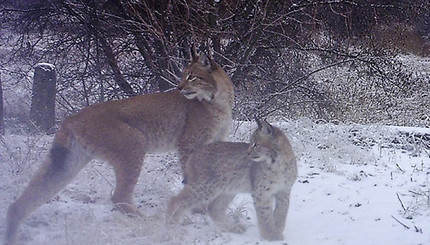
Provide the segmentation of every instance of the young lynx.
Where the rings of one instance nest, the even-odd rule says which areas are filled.
[[[189,158],[185,171],[186,180],[184,189],[176,196],[171,199],[168,208],[166,219],[167,223],[177,223],[184,212],[191,209],[204,207],[215,222],[223,228],[233,232],[243,232],[244,228],[234,223],[226,214],[227,207],[237,193],[245,192],[252,194],[261,236],[265,240],[282,240],[289,203],[289,199],[291,188],[297,177],[297,168],[295,156],[288,139],[282,131],[266,122],[257,120],[258,127],[252,136],[251,143],[217,142],[202,147]]]
[[[15,244],[19,224],[30,212],[49,200],[72,180],[85,165],[95,158],[109,162],[114,168],[116,179],[116,185],[112,200],[117,208],[127,214],[140,215],[132,200],[133,191],[140,174],[145,154],[149,153],[171,151],[177,150],[179,154],[181,163],[185,162],[191,152],[198,146],[221,140],[228,135],[231,122],[233,97],[233,86],[230,79],[223,69],[215,61],[203,54],[198,55],[193,47],[191,54],[191,62],[182,73],[182,80],[177,89],[161,93],[142,95],[120,100],[102,103],[88,107],[76,114],[65,119],[55,136],[49,154],[22,194],[8,209],[6,224],[5,244]]]

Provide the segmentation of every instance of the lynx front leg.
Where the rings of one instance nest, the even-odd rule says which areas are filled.
[[[287,216],[289,205],[290,194],[289,190],[287,191],[281,191],[279,192],[275,195],[276,201],[274,212],[274,221],[275,227],[279,233],[283,233],[285,227]]]
[[[263,239],[272,241],[279,240],[283,240],[282,232],[279,232],[277,228],[275,227],[273,209],[273,197],[269,194],[262,192],[257,193],[252,193],[253,198],[256,212],[257,216],[258,223],[261,236]]]
[[[194,190],[188,183],[181,192],[176,196],[171,198],[169,202],[166,217],[166,224],[178,223],[186,211],[190,210],[196,207],[202,207],[206,208],[208,204],[208,200],[212,200],[211,194],[205,197],[203,197],[198,194],[203,192],[196,190]]]
[[[186,165],[190,156],[195,149],[193,148],[185,147],[181,147],[178,149],[179,157],[179,161],[180,165],[184,180],[186,183],[186,178],[185,173]]]

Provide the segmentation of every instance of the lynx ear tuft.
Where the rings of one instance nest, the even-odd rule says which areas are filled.
[[[199,55],[197,54],[195,45],[194,42],[190,48],[191,60],[191,62],[198,62],[199,58]]]
[[[216,68],[217,66],[216,62],[213,60],[211,56],[206,54],[206,53],[201,51],[198,53],[197,53],[195,44],[194,43],[190,49],[191,59],[191,63],[200,63],[204,68],[208,70],[212,70]]]

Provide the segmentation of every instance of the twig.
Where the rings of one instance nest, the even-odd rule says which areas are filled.
[[[392,215],[391,216],[392,218],[400,224],[407,229],[409,229],[411,228],[400,221]]]
[[[176,87],[177,85],[177,84],[171,81],[163,76],[160,76],[160,78],[170,84],[171,86]]]
[[[405,171],[400,167],[398,163],[396,163],[397,168],[403,173],[405,173]]]
[[[396,193],[398,199],[400,203],[402,208],[403,208],[404,211],[408,211],[407,210],[404,205],[399,195],[399,193]]]
[[[179,82],[177,83],[181,82],[181,78],[177,76],[177,75],[170,71],[171,70],[166,69],[166,72],[174,78],[176,82]]]
[[[423,232],[422,228],[420,228],[415,225],[414,224],[415,230],[418,234],[419,233],[423,233]]]
[[[92,169],[101,176],[109,185],[113,190],[114,188],[114,187],[112,183],[106,178],[104,174],[101,173],[98,169],[94,168]]]

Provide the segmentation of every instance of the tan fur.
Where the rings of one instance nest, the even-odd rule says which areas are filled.
[[[177,90],[160,93],[137,96],[121,100],[102,103],[88,107],[76,114],[65,119],[55,136],[50,154],[32,179],[22,195],[9,207],[6,226],[5,244],[14,244],[19,224],[30,212],[46,202],[71,181],[88,162],[95,158],[109,162],[113,166],[116,176],[116,186],[112,199],[116,207],[127,214],[141,215],[135,207],[132,200],[133,191],[141,170],[145,154],[178,150],[182,167],[189,154],[201,145],[224,139],[228,134],[232,118],[233,86],[229,78],[223,69],[211,59],[207,58],[204,54],[197,55],[193,49],[191,63],[183,72],[183,78]]]
[[[215,222],[223,228],[233,232],[244,232],[244,227],[234,222],[226,216],[226,209],[236,194],[242,192],[251,193],[254,201],[261,237],[267,240],[282,240],[288,208],[291,188],[297,177],[297,167],[294,153],[288,140],[281,130],[265,122],[258,121],[259,126],[252,136],[251,144],[228,142],[217,142],[204,146],[189,157],[185,172],[187,179],[183,190],[169,201],[166,219],[167,223],[177,223],[184,212],[191,209],[205,207]]]

